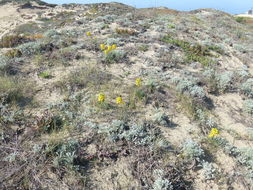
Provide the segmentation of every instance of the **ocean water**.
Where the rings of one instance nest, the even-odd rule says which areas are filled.
[[[213,8],[234,14],[237,14],[244,13],[248,10],[252,8],[253,8],[253,0],[45,0],[46,2],[51,3],[57,4],[72,3],[79,3],[84,4],[91,3],[112,2],[112,1],[117,2],[119,2],[133,6],[137,8],[158,7],[162,6],[167,7],[172,9],[188,11],[200,8]]]

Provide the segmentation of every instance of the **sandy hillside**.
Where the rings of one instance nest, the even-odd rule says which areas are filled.
[[[188,12],[181,12],[165,8],[151,9],[139,9],[118,3],[106,3],[86,5],[70,4],[57,6],[46,4],[38,0],[34,1],[23,0],[17,4],[9,1],[0,4],[0,171],[0,189],[56,189],[77,190],[81,189],[108,190],[219,190],[223,189],[252,190],[253,182],[253,117],[253,29],[250,22],[214,9],[201,9]]]

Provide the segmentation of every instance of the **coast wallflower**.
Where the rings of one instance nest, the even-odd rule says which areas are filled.
[[[112,46],[108,46],[107,49],[109,51],[113,50],[112,49]]]
[[[141,86],[141,78],[137,78],[135,82],[136,86],[139,86],[137,87]]]
[[[219,130],[216,128],[212,128],[209,135],[207,136],[210,138],[212,138],[218,135],[219,135]]]
[[[107,55],[108,55],[109,51],[108,50],[104,50],[104,54]]]
[[[119,104],[124,104],[122,97],[120,97],[120,96],[116,98],[116,103]]]
[[[91,32],[86,32],[86,35],[90,37],[91,36],[92,36]]]
[[[100,102],[101,103],[105,101],[105,95],[102,93],[101,92],[98,96],[98,100],[97,98],[98,102]]]
[[[105,44],[100,44],[100,48],[101,50],[105,50],[106,48]]]
[[[114,44],[111,46],[113,51],[114,50],[118,47],[116,46],[118,45]]]

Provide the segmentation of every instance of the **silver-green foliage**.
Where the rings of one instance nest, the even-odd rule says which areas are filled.
[[[156,122],[161,125],[167,127],[171,126],[171,123],[169,118],[164,112],[160,111],[158,112],[155,114],[154,114],[153,118],[154,122]]]
[[[245,148],[240,150],[240,156],[238,157],[238,161],[243,164],[248,168],[249,173],[253,173],[253,148],[249,147],[250,148]]]
[[[60,36],[61,35],[65,37],[71,38],[75,38],[83,34],[84,32],[82,30],[74,29],[68,30],[70,29],[66,29],[64,30],[63,30],[60,32]]]
[[[45,37],[55,39],[59,39],[60,35],[61,34],[57,31],[53,29],[52,29],[50,30],[49,30],[46,32],[44,34]]]
[[[124,131],[121,136],[121,138],[125,138],[127,140],[131,142],[133,142],[138,145],[150,145],[154,140],[154,136],[151,134],[149,132],[144,124],[138,125],[135,124],[131,126],[129,130]]]
[[[156,138],[156,134],[148,128],[149,126],[145,124],[136,124],[128,125],[126,122],[118,120],[114,120],[111,125],[103,125],[99,126],[99,132],[102,133],[106,133],[111,141],[117,142],[116,141],[125,139],[126,140],[134,143],[137,145],[150,145],[154,142]]]
[[[209,68],[205,70],[203,74],[204,77],[207,82],[212,85],[212,87],[217,89],[218,91],[223,92],[232,89],[234,84],[233,84],[235,76],[235,73],[230,71],[229,71],[222,73],[217,73],[214,69],[210,68]]]
[[[60,167],[64,166],[68,167],[72,169],[76,168],[76,166],[74,166],[74,160],[77,156],[76,155],[76,150],[78,146],[78,142],[73,140],[72,140],[58,146],[56,150],[55,155],[53,162],[53,163],[56,167]]]
[[[251,99],[247,99],[249,100],[245,100],[243,104],[243,108],[244,112],[250,115],[253,115],[253,100]]]
[[[206,180],[210,180],[215,179],[217,172],[217,171],[211,163],[203,161],[205,162],[202,163],[202,167],[203,167],[202,173]]]
[[[196,115],[198,119],[201,123],[201,124],[206,126],[210,128],[216,128],[217,126],[217,124],[213,117],[210,117],[209,114],[208,116],[206,112],[201,109],[199,109],[196,111]]]
[[[201,161],[201,160],[204,156],[204,151],[200,146],[199,144],[192,140],[188,140],[183,144],[182,148],[182,152],[185,157],[191,160]]]
[[[234,48],[238,51],[242,53],[244,53],[248,52],[247,46],[246,48],[245,45],[238,44],[234,44]]]
[[[171,182],[167,179],[164,176],[164,171],[162,170],[155,170],[154,173],[155,180],[152,187],[152,190],[173,190],[173,186]]]
[[[242,84],[240,90],[241,88],[242,93],[251,98],[253,98],[253,78],[249,78],[247,81]]]
[[[14,120],[17,120],[23,117],[23,112],[22,110],[16,111],[10,110],[10,107],[7,105],[0,104],[0,124],[1,126],[1,122],[6,124],[7,123],[12,123],[16,121]]]
[[[18,155],[18,152],[14,152],[12,153],[7,156],[3,158],[3,161],[6,161],[11,163],[15,161]]]
[[[16,48],[23,54],[21,55],[30,56],[36,54],[41,53],[43,46],[43,44],[39,41],[35,41],[37,42],[29,42],[21,45]]]
[[[108,24],[109,23],[113,22],[117,17],[116,15],[107,15],[103,16],[100,16],[93,20],[96,22],[103,22]]]
[[[120,50],[114,50],[110,52],[109,52],[107,56],[106,54],[105,61],[108,63],[116,63],[122,60],[126,55],[126,53],[124,51]]]
[[[197,80],[191,77],[192,78],[185,78],[175,77],[171,79],[172,83],[174,83],[176,86],[177,84],[176,88],[180,93],[184,93],[190,95],[192,97],[202,98],[206,97],[206,96],[205,92],[203,88],[197,85]]]
[[[8,57],[4,56],[1,55],[0,58],[0,71],[4,71],[8,66],[10,62],[10,59]]]
[[[234,72],[228,71],[226,72],[225,72],[217,76],[218,84],[218,88],[223,91],[225,91],[232,88],[233,86],[233,84]]]
[[[122,39],[118,38],[108,38],[106,41],[106,45],[110,45],[110,46],[114,44],[117,44],[115,45],[119,46],[123,44]]]

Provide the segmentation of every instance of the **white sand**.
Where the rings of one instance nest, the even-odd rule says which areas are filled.
[[[248,17],[253,18],[253,15],[244,14],[235,15],[238,17]]]

